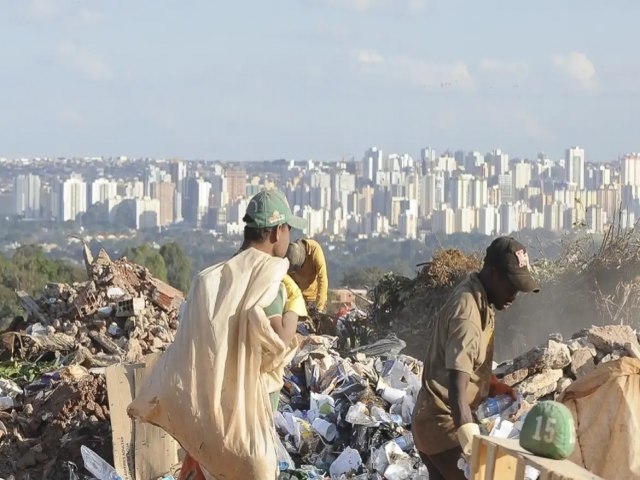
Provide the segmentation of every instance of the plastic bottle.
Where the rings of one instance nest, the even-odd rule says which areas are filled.
[[[410,450],[415,446],[413,438],[411,431],[405,434],[393,440],[403,451],[408,451]]]
[[[499,395],[499,396],[487,398],[478,408],[476,413],[478,420],[483,420],[500,414],[504,410],[510,406],[513,402],[512,398],[507,395]]]
[[[81,447],[81,453],[84,463],[85,470],[86,469],[99,480],[123,480],[122,478],[111,465],[103,459],[96,453],[87,447],[83,445]]]

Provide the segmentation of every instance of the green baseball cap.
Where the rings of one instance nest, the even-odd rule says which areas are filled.
[[[250,200],[243,220],[248,227],[257,228],[267,228],[277,226],[283,224],[287,224],[293,228],[300,230],[304,230],[308,224],[304,219],[294,215],[284,194],[276,189],[262,191],[257,194]]]

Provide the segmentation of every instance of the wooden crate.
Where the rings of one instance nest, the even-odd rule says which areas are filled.
[[[533,455],[520,447],[518,440],[483,436],[475,436],[471,464],[471,480],[524,480],[526,465],[530,466],[540,471],[539,480],[602,480],[601,478],[568,460],[553,460]]]

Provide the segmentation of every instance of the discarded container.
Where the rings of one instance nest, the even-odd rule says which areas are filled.
[[[347,447],[331,465],[329,471],[332,479],[344,474],[355,472],[359,469],[362,464],[362,460],[358,451],[349,447]]]
[[[312,424],[313,429],[317,432],[326,440],[330,442],[334,440],[337,435],[337,429],[335,425],[325,420],[320,418],[316,418]]]
[[[83,445],[81,447],[81,453],[84,463],[85,468],[99,480],[123,480],[122,478],[110,464],[103,459],[96,453],[87,447]]]
[[[388,386],[383,389],[381,393],[381,397],[388,402],[392,404],[401,403],[407,393],[403,390]]]
[[[511,397],[507,395],[499,395],[499,396],[487,398],[484,402],[481,403],[477,410],[477,416],[478,420],[483,420],[500,414],[504,410],[508,408],[513,402]]]
[[[410,450],[415,446],[412,433],[409,432],[393,440],[401,449],[406,452]]]
[[[369,427],[374,427],[379,425],[379,422],[374,421],[368,414],[367,406],[360,402],[350,407],[346,415],[345,420],[353,425],[361,425]]]
[[[276,436],[276,449],[278,461],[278,466],[280,471],[283,471],[295,468],[295,464],[278,436]]]

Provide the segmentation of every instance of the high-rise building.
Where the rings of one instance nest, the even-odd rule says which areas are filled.
[[[88,204],[93,206],[97,203],[104,203],[108,199],[116,197],[118,194],[118,186],[116,182],[105,178],[100,178],[93,181],[90,186]]]
[[[566,179],[569,183],[573,183],[577,185],[579,189],[583,189],[585,185],[585,150],[579,147],[573,147],[566,150],[565,155],[565,163]]]
[[[37,175],[27,174],[25,175],[19,175],[15,178],[14,183],[13,200],[14,214],[22,216],[26,219],[33,219],[41,217],[41,178]]]
[[[469,207],[472,201],[472,188],[473,176],[469,174],[460,174],[452,180],[452,186],[451,203],[453,210],[457,209]]]
[[[531,164],[527,161],[519,161],[511,165],[511,171],[513,186],[513,192],[517,192],[527,187],[531,181],[532,175],[532,171]]]
[[[498,230],[500,222],[500,218],[499,214],[497,210],[494,206],[486,206],[480,208],[478,214],[478,231],[482,234],[488,236],[493,236],[498,234]]]
[[[603,209],[599,206],[591,206],[586,209],[585,222],[588,229],[592,232],[596,233],[600,233],[604,232],[604,227],[606,223],[606,214]]]
[[[485,161],[491,166],[491,175],[501,175],[506,174],[509,170],[509,158],[508,154],[504,153],[500,149],[496,149],[485,156]]]
[[[363,176],[370,181],[375,181],[376,173],[383,170],[383,152],[376,147],[372,147],[365,152],[362,160],[363,168]]]
[[[512,179],[511,172],[506,173],[498,175],[498,184],[500,192],[501,203],[505,204],[507,203],[511,203],[515,201],[515,197],[513,193],[513,183]]]
[[[544,227],[546,230],[557,231],[564,229],[564,212],[565,206],[561,203],[555,202],[551,204],[544,206]]]
[[[176,190],[173,182],[152,182],[150,188],[151,198],[159,200],[159,215],[158,224],[161,226],[171,225],[175,220],[175,202]]]
[[[500,219],[499,228],[499,234],[506,235],[519,230],[518,222],[518,213],[517,206],[512,204],[502,204],[499,208]]]
[[[627,155],[621,159],[621,181],[622,185],[629,185],[640,186],[640,155],[634,153],[634,154]]]
[[[477,208],[482,207],[489,204],[488,193],[488,184],[485,178],[474,177],[471,183],[471,193],[470,206]]]
[[[476,217],[474,209],[465,207],[465,208],[454,209],[454,231],[457,233],[469,233],[475,230],[477,226],[476,223]]]
[[[177,191],[182,194],[184,191],[184,184],[187,177],[187,166],[184,161],[176,160],[171,163],[169,168],[172,180],[172,181],[176,186]]]
[[[159,199],[153,199],[149,197],[144,197],[132,200],[134,207],[135,228],[143,230],[146,229],[157,229],[160,225],[159,221],[160,217],[160,203]]]
[[[65,180],[57,180],[54,187],[56,204],[55,207],[56,217],[59,222],[74,221],[83,213],[87,211],[87,186],[81,177],[73,175]]]
[[[191,177],[187,179],[185,187],[188,192],[188,196],[184,200],[189,202],[183,206],[185,220],[194,226],[201,227],[210,207],[211,183],[199,178]]]
[[[246,196],[247,176],[247,171],[243,168],[231,168],[226,170],[225,175],[229,200],[233,201]]]
[[[450,234],[455,233],[455,216],[454,212],[450,207],[444,207],[439,209],[432,212],[432,232],[437,233]]]

